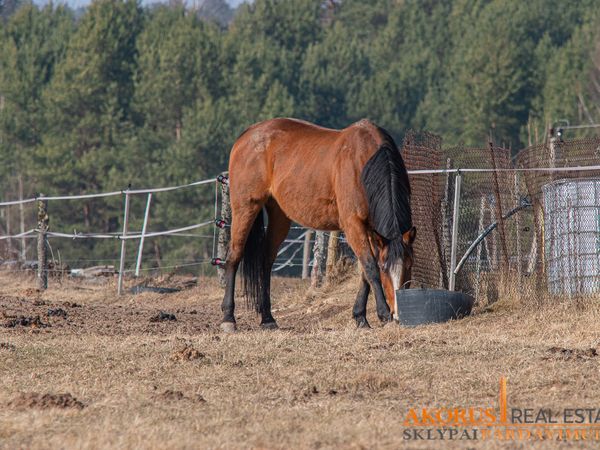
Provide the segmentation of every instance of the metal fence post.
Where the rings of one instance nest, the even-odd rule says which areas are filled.
[[[451,239],[451,262],[449,282],[449,290],[454,292],[455,288],[456,275],[455,273],[457,253],[458,226],[460,207],[460,201],[462,177],[459,169],[456,173],[453,212],[452,236]]]
[[[124,208],[123,231],[121,237],[121,252],[119,269],[118,286],[118,295],[122,295],[124,268],[125,264],[126,246],[126,239],[123,238],[127,235],[129,214],[130,196],[129,192],[125,190],[125,204]]]
[[[140,240],[136,265],[135,277],[139,277],[141,266],[142,257],[146,231],[147,229],[147,225],[149,216],[149,212],[152,198],[152,193],[149,193],[147,199],[147,203],[145,211],[144,220]]]
[[[482,246],[478,244],[477,249],[475,283],[475,298],[477,302],[479,299],[479,290],[481,274],[481,266]],[[478,235],[482,234],[484,230],[484,224],[485,208],[486,200],[485,196],[481,196],[480,207],[480,211],[478,229]]]
[[[47,234],[49,222],[49,217],[47,211],[47,206],[48,204],[46,200],[38,200],[38,222],[37,226],[38,230],[37,251],[38,259],[37,282],[38,289],[43,290],[47,289],[48,285],[47,249]],[[43,197],[42,193],[39,197]]]

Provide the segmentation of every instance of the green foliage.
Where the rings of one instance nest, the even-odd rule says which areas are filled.
[[[31,5],[25,5],[14,14],[9,22],[0,32],[0,148],[2,184],[5,190],[15,172],[24,174],[30,161],[35,157],[41,143],[43,134],[48,125],[45,119],[45,107],[42,96],[43,91],[54,75],[57,62],[63,55],[72,30],[71,14],[64,7],[39,9]]]
[[[504,143],[517,150],[528,141],[528,122],[542,129],[560,118],[578,124],[600,120],[600,68],[599,1],[516,0],[257,0],[238,8],[235,16],[222,0],[205,1],[195,11],[176,1],[143,9],[137,0],[94,0],[79,18],[63,6],[42,8],[12,0],[0,0],[0,187],[4,198],[13,198],[16,175],[24,176],[27,193],[80,193],[177,184],[210,177],[226,169],[229,150],[238,135],[252,123],[275,116],[295,116],[337,129],[363,117],[373,119],[400,140],[408,128],[423,128],[443,135],[445,144],[481,145],[491,131],[497,143]],[[118,232],[122,225],[122,197],[97,201],[51,204],[54,230]],[[154,197],[150,224],[153,230],[204,221],[213,216],[213,185]],[[152,258],[203,258],[210,254],[211,239],[196,243],[177,238],[156,240],[147,250]],[[116,242],[83,241],[64,250],[72,258],[115,256]],[[146,199],[136,198],[132,203],[132,229],[139,229]]]

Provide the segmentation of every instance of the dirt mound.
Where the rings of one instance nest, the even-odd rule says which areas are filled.
[[[67,318],[67,313],[64,309],[60,308],[49,308],[47,312],[47,316],[54,316],[58,317]]]
[[[176,321],[177,319],[175,315],[173,314],[162,311],[161,310],[158,314],[150,318],[150,322],[156,323],[154,322],[172,321]]]
[[[34,288],[27,288],[22,291],[22,295],[25,297],[37,297],[42,294],[41,293],[40,289]]]
[[[38,316],[32,317],[20,316],[12,318],[6,320],[3,326],[7,328],[13,328],[18,326],[36,328],[43,328],[51,326],[42,322],[39,315]]]
[[[192,397],[187,397],[182,391],[174,390],[166,390],[160,394],[156,395],[155,398],[166,401],[179,401],[184,400],[202,403],[206,402],[202,395],[197,394]]]
[[[17,408],[28,408],[47,409],[51,408],[68,409],[83,409],[85,405],[69,393],[57,394],[22,393],[21,393],[8,403],[7,406]]]
[[[183,361],[189,361],[198,359],[205,358],[205,355],[194,348],[190,345],[186,345],[181,349],[172,353],[171,360],[178,361],[176,360]]]
[[[552,357],[558,358],[566,360],[587,360],[598,356],[598,352],[595,348],[581,349],[572,349],[557,347],[552,347],[547,351],[551,354],[543,359],[549,359]]]
[[[64,306],[68,308],[76,308],[81,307],[81,305],[77,303],[69,301],[67,301],[62,303],[63,305]]]

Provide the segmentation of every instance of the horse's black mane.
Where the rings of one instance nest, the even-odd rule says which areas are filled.
[[[410,205],[410,188],[408,176],[405,165],[398,148],[390,134],[386,130],[377,127],[383,139],[378,150],[369,160],[363,169],[361,177],[366,191],[369,208],[369,214],[370,224],[374,231],[388,242],[388,254],[387,261],[392,262],[397,260],[403,256],[402,235],[412,228],[412,221]]]

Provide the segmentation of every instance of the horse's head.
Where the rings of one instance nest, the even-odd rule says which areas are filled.
[[[395,312],[395,290],[409,287],[412,274],[413,256],[413,244],[416,237],[416,228],[411,226],[411,229],[404,233],[401,238],[385,242],[379,239],[377,243],[378,251],[378,260],[383,288],[388,305],[393,315]]]

